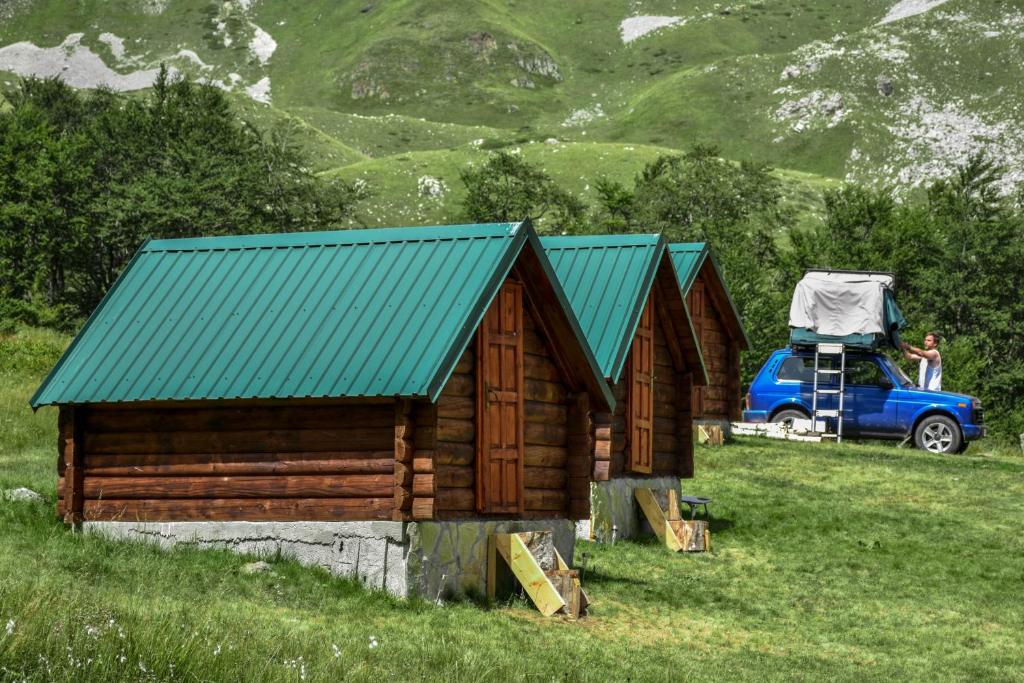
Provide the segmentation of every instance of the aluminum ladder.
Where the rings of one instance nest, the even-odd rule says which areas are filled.
[[[845,388],[845,366],[846,354],[845,345],[840,343],[818,343],[815,348],[814,376],[812,402],[812,411],[813,431],[818,432],[824,438],[835,438],[838,443],[842,441]],[[838,407],[830,409],[818,409],[819,397],[838,395]],[[838,388],[834,388],[834,383],[829,382],[826,389],[819,387],[819,377],[824,376],[835,376],[839,377]],[[823,357],[828,358],[839,358],[839,368],[821,368],[821,361]],[[836,417],[836,430],[834,434],[827,431],[827,423],[823,421],[819,422],[819,418],[829,418]]]

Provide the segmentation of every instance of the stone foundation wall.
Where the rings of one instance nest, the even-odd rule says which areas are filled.
[[[421,522],[408,524],[410,591],[432,599],[479,595],[483,596],[486,592],[487,562],[487,539],[490,534],[548,530],[552,531],[554,544],[562,558],[572,567],[575,541],[575,521],[562,519],[522,521],[481,521]]]
[[[591,540],[604,543],[612,543],[613,529],[616,540],[651,535],[653,531],[645,520],[633,492],[638,488],[649,488],[656,491],[674,489],[680,492],[680,478],[675,476],[651,478],[638,478],[622,477],[600,482],[591,482],[591,518],[587,524],[582,523],[578,524],[578,534],[586,533]]]
[[[561,519],[525,521],[378,522],[84,522],[83,531],[117,539],[155,543],[165,549],[177,545],[222,549],[263,557],[282,555],[305,565],[322,567],[335,575],[357,578],[369,588],[386,591],[400,597],[418,594],[432,600],[486,594],[487,539],[490,534],[543,530],[552,530],[555,545],[567,563],[572,564],[575,536],[575,522]]]
[[[305,566],[319,566],[338,576],[356,577],[367,586],[403,597],[408,596],[408,543],[403,523],[397,522],[129,522],[93,521],[83,523],[83,531],[118,539],[157,543],[165,549],[175,545],[186,545],[201,548],[219,548],[262,557],[281,555],[294,559]]]

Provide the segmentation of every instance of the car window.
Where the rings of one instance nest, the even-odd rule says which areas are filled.
[[[845,372],[845,383],[849,385],[872,386],[880,386],[887,378],[877,363],[869,359],[848,359]]]
[[[789,356],[781,363],[776,374],[777,380],[788,381],[797,381],[809,383],[814,383],[814,358],[803,356]],[[832,358],[821,358],[818,365],[822,369],[830,369],[834,367]],[[833,376],[824,374],[819,380],[819,385],[830,383]]]

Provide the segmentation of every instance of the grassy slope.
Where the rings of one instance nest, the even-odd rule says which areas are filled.
[[[847,680],[1019,680],[1024,660],[1024,609],[1017,597],[1024,574],[1024,542],[1016,531],[1024,511],[1024,460],[970,450],[967,456],[944,458],[886,447],[801,445],[745,440],[720,450],[698,449],[698,477],[686,489],[714,497],[714,553],[678,557],[651,543],[622,543],[613,547],[580,544],[588,556],[585,582],[595,604],[593,616],[577,624],[542,620],[522,601],[487,609],[461,603],[440,608],[417,601],[402,603],[279,559],[272,574],[246,576],[239,572],[246,559],[219,552],[171,551],[74,536],[53,519],[55,415],[51,408],[32,416],[25,401],[66,340],[51,333],[25,332],[0,344],[0,490],[24,484],[46,494],[46,505],[0,502],[0,679],[75,680],[174,679],[284,681],[418,679],[459,680],[787,680],[826,677]]]
[[[495,0],[455,4],[440,0],[398,0],[386,3],[361,2],[253,3],[251,9],[199,0],[175,0],[155,14],[156,0],[85,0],[70,8],[61,0],[38,0],[0,27],[0,44],[26,39],[53,46],[73,32],[85,31],[83,41],[110,63],[113,55],[97,38],[105,30],[126,38],[129,59],[119,70],[152,66],[183,48],[194,49],[211,68],[204,70],[179,57],[171,62],[192,75],[222,80],[236,72],[246,86],[265,76],[272,80],[273,107],[253,104],[236,88],[245,115],[263,121],[286,119],[296,122],[300,144],[313,153],[316,170],[351,167],[343,176],[371,172],[380,179],[374,223],[397,224],[419,215],[432,219],[440,213],[400,186],[408,172],[407,154],[455,149],[452,153],[421,156],[420,174],[443,175],[465,159],[465,146],[473,140],[541,141],[551,136],[574,142],[628,143],[679,151],[696,142],[718,144],[728,159],[772,161],[799,184],[805,221],[821,208],[813,194],[831,178],[894,179],[903,165],[926,168],[931,154],[929,136],[894,137],[893,130],[913,130],[913,116],[953,106],[934,123],[943,134],[959,135],[977,123],[982,135],[992,134],[1000,157],[1012,163],[1024,150],[1015,146],[1021,84],[1012,66],[1021,57],[1015,29],[994,30],[1017,10],[970,0],[953,0],[928,13],[881,27],[875,25],[894,0],[841,3],[765,1],[723,7],[687,0],[610,1]],[[842,95],[844,119],[830,127],[820,113],[810,112],[806,131],[797,132],[777,116],[780,105],[817,93]],[[619,21],[635,13],[683,16],[687,23],[623,45],[618,34]],[[608,169],[608,157],[579,155],[575,176],[632,175],[636,165],[626,158],[622,169]],[[258,24],[279,44],[268,65],[260,65],[245,47]],[[551,58],[562,79],[529,72],[516,62],[520,58]],[[602,114],[581,125],[564,125],[572,113],[599,107]],[[877,93],[876,77],[890,75],[896,87],[891,98]],[[781,73],[791,65],[804,69],[798,78],[784,80]],[[371,88],[367,97],[354,97],[355,84]],[[223,20],[231,45],[213,27]],[[381,216],[382,206],[395,207],[393,216]],[[531,89],[514,85],[529,77]],[[561,181],[557,163],[551,173]]]
[[[352,181],[360,179],[367,183],[373,194],[360,208],[356,224],[375,226],[428,224],[459,220],[465,189],[459,174],[460,170],[485,163],[490,152],[486,147],[491,143],[508,151],[518,151],[530,162],[538,165],[562,186],[592,205],[597,201],[595,182],[603,176],[630,185],[643,166],[662,154],[675,154],[679,151],[666,147],[625,143],[571,142],[552,144],[529,142],[518,144],[500,139],[486,139],[483,148],[468,144],[454,149],[408,152],[367,160],[327,171],[327,175]],[[806,221],[821,209],[821,190],[837,184],[825,178],[780,169],[777,173],[786,198]],[[449,191],[439,198],[420,195],[418,179],[427,175],[441,179]],[[537,226],[542,231],[554,229],[541,219]]]

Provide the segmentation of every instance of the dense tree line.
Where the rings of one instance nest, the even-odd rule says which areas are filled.
[[[1018,197],[1000,195],[995,184],[1002,171],[981,157],[969,161],[949,179],[933,183],[923,195],[897,202],[890,188],[871,189],[851,184],[824,194],[825,213],[819,225],[800,229],[769,166],[721,160],[714,148],[696,147],[686,154],[659,157],[637,174],[631,187],[605,180],[597,181],[598,205],[587,209],[575,198],[561,213],[572,218],[562,223],[550,218],[562,192],[550,178],[520,159],[501,153],[463,179],[469,190],[464,208],[472,220],[544,216],[547,229],[562,232],[663,232],[671,241],[707,241],[713,246],[755,349],[744,357],[744,381],[748,383],[771,350],[788,344],[788,311],[792,290],[807,268],[822,267],[890,271],[897,277],[897,298],[911,324],[906,334],[916,345],[928,330],[943,334],[944,387],[981,397],[996,437],[1007,440],[1024,431],[1024,410],[1016,397],[1024,395],[1024,248],[1024,214]],[[517,187],[515,210],[499,215],[481,200],[479,188]]]
[[[663,156],[646,165],[629,185],[598,179],[596,203],[591,207],[518,155],[497,151],[485,164],[461,173],[467,192],[457,219],[511,221],[530,216],[551,232],[662,232],[672,241],[708,241],[713,246],[755,348],[744,357],[746,382],[771,350],[787,343],[790,292],[807,266],[883,270],[897,274],[897,296],[910,322],[914,342],[928,329],[943,333],[946,386],[982,397],[996,431],[1006,437],[1024,432],[1024,413],[1014,398],[1024,393],[1024,297],[1024,219],[1019,198],[1000,195],[995,184],[1001,170],[985,159],[975,159],[921,194],[900,203],[890,190],[849,185],[824,194],[824,218],[812,228],[798,228],[778,180],[767,165],[724,161],[713,148],[696,147],[684,154]],[[130,97],[102,91],[81,93],[56,80],[27,80],[5,95],[8,104],[0,113],[0,328],[14,320],[73,328],[90,313],[144,239],[330,228],[348,222],[361,195],[353,186],[314,175],[287,128],[262,129],[238,118],[223,91],[162,75],[144,97]]]
[[[217,235],[322,228],[336,225],[351,213],[358,194],[349,184],[323,181],[308,170],[286,127],[264,131],[239,119],[221,90],[169,77],[165,70],[147,95],[138,99],[103,91],[82,93],[56,80],[26,80],[5,96],[11,106],[0,114],[0,302],[8,316],[31,316],[34,311],[62,311],[71,321],[91,311],[145,238]]]

